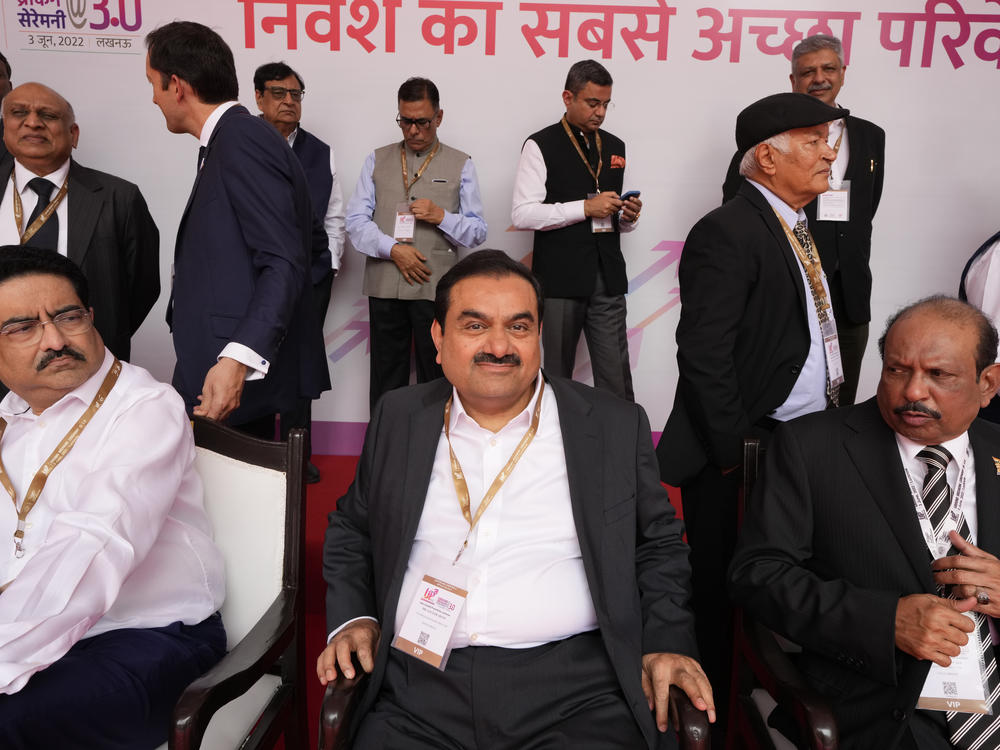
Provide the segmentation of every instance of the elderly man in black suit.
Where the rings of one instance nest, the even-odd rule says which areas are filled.
[[[88,279],[96,326],[106,344],[120,360],[130,359],[130,337],[136,332],[159,296],[159,234],[138,186],[112,175],[84,167],[70,157],[80,135],[71,104],[55,91],[39,83],[26,83],[12,90],[3,100],[4,142],[13,159],[0,161],[0,245],[25,245],[54,250],[76,262]]]
[[[743,156],[740,171],[747,178],[735,197],[700,220],[688,235],[678,270],[682,308],[677,332],[679,379],[673,407],[657,449],[663,480],[681,489],[692,554],[693,596],[701,654],[723,712],[729,683],[731,611],[724,594],[727,566],[735,544],[737,499],[742,440],[746,435],[767,433],[775,423],[833,404],[841,377],[828,283],[814,248],[803,207],[826,189],[834,151],[827,145],[828,123],[844,113],[807,94],[783,93],[764,98],[742,110],[736,122],[736,142]],[[715,729],[718,741],[725,730]]]
[[[338,669],[353,677],[352,652],[370,674],[353,748],[527,747],[674,747],[673,732],[666,732],[669,684],[683,687],[696,706],[714,716],[711,689],[696,659],[692,616],[687,608],[689,570],[681,526],[658,479],[647,420],[641,407],[567,379],[543,375],[539,368],[542,307],[539,283],[527,268],[498,251],[480,251],[460,261],[438,281],[432,334],[446,379],[388,392],[378,404],[369,427],[355,482],[331,516],[323,553],[330,641],[316,665],[322,683],[334,679]],[[429,599],[435,627],[412,629],[409,624]],[[452,650],[444,668],[444,643]]]
[[[840,405],[854,403],[869,330],[872,278],[869,265],[873,219],[881,198],[884,175],[885,131],[873,123],[849,114],[845,109],[842,117],[830,123],[828,143],[837,153],[831,168],[830,190],[805,206],[812,233],[829,280],[832,304],[836,319],[845,377],[839,393]],[[803,39],[792,51],[792,71],[789,77],[793,91],[811,95],[831,106],[837,106],[837,98],[844,83],[846,70],[841,41],[833,36],[818,34]],[[733,156],[723,189],[724,201],[734,196],[742,178],[738,170],[742,153]]]
[[[996,668],[995,634],[1000,608],[1000,454],[1000,429],[975,417],[1000,385],[1000,366],[996,365],[997,332],[981,311],[955,299],[933,296],[904,309],[890,320],[879,345],[884,363],[876,397],[854,407],[805,416],[778,429],[770,446],[763,475],[744,524],[732,568],[733,596],[751,615],[802,645],[801,667],[806,679],[832,702],[844,750],[876,748],[996,748],[1000,739],[1000,682]],[[962,651],[974,682],[982,684],[978,655],[988,676],[984,705],[992,705],[992,717],[968,712],[971,696],[960,688],[951,697],[939,668],[950,666]],[[949,699],[958,712],[945,713]]]

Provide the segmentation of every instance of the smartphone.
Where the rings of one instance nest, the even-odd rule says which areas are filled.
[[[626,201],[632,198],[637,198],[641,195],[641,191],[637,190],[631,190],[621,195],[621,200]]]

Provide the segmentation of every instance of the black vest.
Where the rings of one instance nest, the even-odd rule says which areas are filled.
[[[621,250],[618,217],[614,215],[615,232],[593,233],[589,219],[558,229],[534,232],[532,268],[542,283],[545,296],[559,298],[586,297],[593,293],[598,271],[602,273],[608,294],[626,294],[628,284],[625,263]],[[529,136],[539,147],[546,166],[545,203],[561,203],[581,200],[596,191],[594,180],[560,122]],[[625,145],[619,138],[601,129],[603,166],[599,176],[601,191],[622,192],[625,157]],[[619,157],[612,167],[612,156]]]
[[[320,281],[331,271],[332,261],[329,245],[329,238],[325,229],[324,222],[333,186],[333,178],[330,168],[330,146],[315,137],[299,126],[292,148],[302,167],[306,177],[313,209],[314,219],[312,229],[311,276],[314,285]]]

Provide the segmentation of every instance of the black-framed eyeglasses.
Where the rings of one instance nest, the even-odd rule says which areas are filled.
[[[416,126],[419,130],[425,130],[429,129],[436,119],[436,113],[434,118],[409,118],[399,115],[394,119],[398,126],[404,130],[409,130],[412,126]]]
[[[274,100],[279,101],[283,100],[289,94],[294,101],[299,102],[304,98],[305,93],[305,89],[292,89],[276,86],[265,86],[265,90],[269,93]]]
[[[61,333],[67,336],[75,336],[89,331],[93,326],[93,319],[91,313],[83,308],[75,308],[63,312],[46,321],[35,319],[11,322],[7,323],[0,327],[0,336],[10,343],[16,345],[29,345],[36,344],[42,339],[45,325],[54,324]]]

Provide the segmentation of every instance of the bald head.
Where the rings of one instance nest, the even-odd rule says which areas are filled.
[[[18,162],[39,176],[47,175],[57,170],[70,156],[78,141],[79,131],[73,110],[69,102],[54,90],[40,83],[29,82],[15,88],[3,99],[4,140],[6,147]]]

